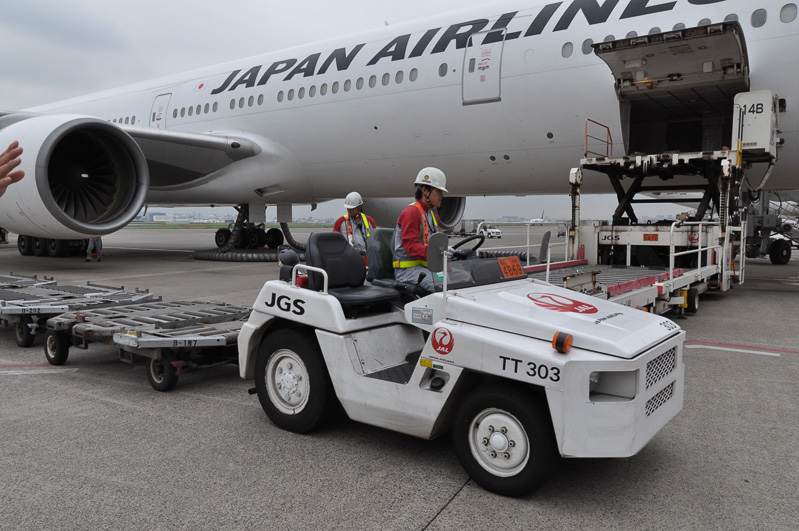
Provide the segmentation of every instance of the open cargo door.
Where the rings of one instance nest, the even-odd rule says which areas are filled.
[[[662,153],[672,151],[701,151],[718,150],[731,144],[734,95],[749,90],[748,60],[742,28],[736,21],[593,44],[595,52],[611,69],[615,79],[615,88],[620,101],[621,123],[627,153]]]

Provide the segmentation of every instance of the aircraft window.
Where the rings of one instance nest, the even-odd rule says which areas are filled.
[[[303,99],[305,95],[305,89],[306,88],[303,87],[299,88],[297,93],[298,99]]]
[[[316,93],[316,87],[317,86],[313,85],[309,88],[309,97],[314,97]]]
[[[383,86],[387,86],[389,84],[391,75],[387,73],[384,73],[382,77],[382,84]]]
[[[727,15],[724,20],[726,22],[732,22],[740,20],[737,14],[729,14],[731,15]]]
[[[151,120],[153,123],[156,119],[156,114],[157,113],[153,112]],[[176,111],[175,109],[174,114],[176,117]]]
[[[287,97],[289,101],[292,101],[294,97],[294,89],[290,89],[288,92]]]
[[[445,77],[447,73],[448,69],[448,65],[446,63],[442,63],[439,68],[438,72],[440,77]]]
[[[356,82],[356,88],[357,90],[361,90],[363,88],[364,82],[363,78],[358,78],[358,80]]]
[[[588,54],[592,53],[593,49],[592,50],[593,40],[591,39],[587,39],[583,42],[582,47],[582,51],[584,55],[588,55]]]
[[[567,42],[562,46],[562,50],[561,53],[563,58],[570,58],[573,52],[573,45],[571,42]]]
[[[197,115],[201,114],[202,107],[201,105],[197,105],[195,112]]]
[[[376,76],[372,75],[369,80],[369,86],[370,88],[374,88],[376,85]]]
[[[214,102],[212,107],[212,111],[215,112],[217,112],[218,106],[218,102]]]
[[[757,28],[761,27],[766,24],[767,17],[767,13],[765,9],[756,9],[752,14],[751,19],[751,23],[752,27]]]
[[[413,68],[410,72],[409,76],[409,80],[412,82],[415,82],[418,76],[418,70],[415,68]]]
[[[347,92],[350,90],[351,86],[351,80],[347,79],[344,83],[344,91]]]
[[[231,99],[230,104],[230,108],[231,110],[235,109],[235,99]]]
[[[707,18],[703,18],[705,19],[700,20],[697,25],[700,26],[707,26],[711,24],[711,20]]]
[[[615,41],[616,39],[614,35],[609,35],[605,37],[604,42],[608,42]]]
[[[188,116],[192,116],[193,114],[193,109],[195,108],[191,107],[188,107]]]
[[[131,124],[135,124],[136,123],[135,114],[131,119]]]
[[[476,60],[475,58],[471,58],[469,62],[468,71],[470,73],[474,73],[475,70]]]
[[[682,30],[686,28],[685,24],[681,23],[677,23],[679,24],[675,24],[675,25],[673,28],[674,31]]]
[[[626,33],[626,38],[630,39],[638,36],[637,32],[633,31]]]
[[[264,99],[264,95],[262,94],[261,93],[258,97],[257,102],[259,106],[262,105],[263,105]]]
[[[395,75],[395,83],[397,84],[401,84],[404,76],[403,71],[399,70],[401,71],[397,71]]]
[[[127,116],[125,119],[125,124],[129,124],[129,119]]]
[[[320,87],[320,95],[323,96],[327,94],[327,92],[328,88],[326,83],[323,83]]]
[[[173,109],[173,118],[177,118],[178,112],[177,108]],[[151,121],[155,121],[155,114],[153,114],[153,120]]]
[[[792,22],[796,19],[797,15],[797,5],[792,3],[784,5],[780,12],[780,20],[784,23],[788,23]]]
[[[338,92],[339,86],[339,82],[337,81],[331,85],[331,90],[333,94],[336,94]]]
[[[651,28],[648,34],[651,35],[661,33],[661,29],[658,27],[654,27],[652,28]]]
[[[186,110],[185,107],[182,107],[180,111],[180,115],[182,117],[180,118],[185,117]]]
[[[277,100],[278,102],[282,102],[284,98],[284,92],[280,90],[277,96]]]
[[[245,102],[244,96],[239,99],[239,108],[244,108]]]
[[[116,119],[113,119],[112,122],[115,123],[116,123]]]
[[[209,113],[209,110],[210,106],[207,102],[204,107],[204,113],[207,114]]]

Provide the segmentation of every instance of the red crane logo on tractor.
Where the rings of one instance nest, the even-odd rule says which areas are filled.
[[[528,298],[538,306],[549,310],[561,312],[570,312],[584,314],[590,314],[597,313],[598,309],[593,305],[583,302],[578,301],[559,295],[543,293],[544,294],[528,294]]]
[[[445,328],[437,328],[432,335],[432,346],[437,353],[444,355],[450,354],[454,346],[454,339],[450,331]]]

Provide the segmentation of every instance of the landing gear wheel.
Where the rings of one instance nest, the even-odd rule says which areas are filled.
[[[62,365],[67,361],[71,344],[70,337],[66,332],[50,330],[47,331],[44,349],[46,358],[49,363],[56,366]]]
[[[772,242],[769,248],[769,256],[772,263],[776,265],[784,265],[789,263],[791,256],[791,244],[790,240],[777,239]]]
[[[17,240],[18,250],[19,254],[23,256],[29,256],[33,255],[33,239],[29,236],[19,235]]]
[[[18,346],[25,348],[30,347],[34,342],[35,337],[31,330],[30,326],[32,323],[32,319],[28,316],[22,315],[16,323],[15,330],[15,339]]]
[[[243,249],[247,248],[248,244],[248,238],[249,232],[246,228],[241,228],[239,232],[239,238],[233,248],[239,249]]]
[[[262,343],[257,356],[255,378],[257,393],[262,406],[269,419],[279,428],[296,433],[306,433],[319,426],[330,418],[337,408],[338,404],[323,358],[318,342],[310,330],[287,328],[272,332]]]
[[[47,247],[48,255],[52,257],[64,257],[69,254],[70,244],[70,240],[52,239],[47,240]]]
[[[177,359],[170,350],[163,350],[160,360],[155,358],[151,359],[148,364],[147,377],[152,387],[156,390],[162,392],[167,392],[174,388],[178,382],[177,368],[171,363]]]
[[[277,228],[270,228],[266,233],[266,238],[265,243],[268,248],[275,249],[284,244],[284,236],[281,230]]]
[[[231,234],[231,229],[221,228],[216,231],[215,236],[215,243],[218,248],[224,247],[228,242],[230,238]]]
[[[487,385],[477,389],[467,396],[455,416],[452,433],[455,450],[463,467],[472,478],[485,489],[506,496],[523,496],[537,489],[547,481],[558,458],[558,454],[551,422],[544,404],[530,393],[520,388],[503,385]]]
[[[485,240],[485,234],[481,232],[480,234],[473,235],[468,237],[452,246],[453,249],[458,249],[465,244],[471,241],[479,239],[479,241],[470,248],[465,250],[456,252],[456,256],[460,259],[464,259],[468,257],[473,254],[481,247]]]
[[[693,314],[697,313],[699,306],[699,294],[697,288],[690,288],[687,290],[686,311],[688,313]]]
[[[48,256],[48,240],[45,238],[32,238],[33,242],[33,254],[38,257],[43,257]]]
[[[266,242],[267,238],[265,229],[257,228],[249,231],[248,236],[248,248],[256,249],[264,246]]]

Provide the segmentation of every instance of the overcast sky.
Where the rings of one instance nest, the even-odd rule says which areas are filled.
[[[0,73],[0,108],[14,110],[257,54],[424,17],[439,13],[487,3],[483,0],[391,0],[373,1],[355,0],[280,2],[237,0],[220,2],[176,0],[0,0]],[[549,217],[568,216],[569,198],[565,197],[482,198],[467,201],[467,217],[491,218],[506,215],[537,218],[544,209]],[[594,196],[583,196],[583,217],[608,218],[616,199]],[[639,207],[641,214],[684,212],[684,207],[669,207],[660,205],[647,212]],[[319,205],[322,215],[339,214],[340,204]],[[296,208],[297,215],[305,215],[309,209]]]

